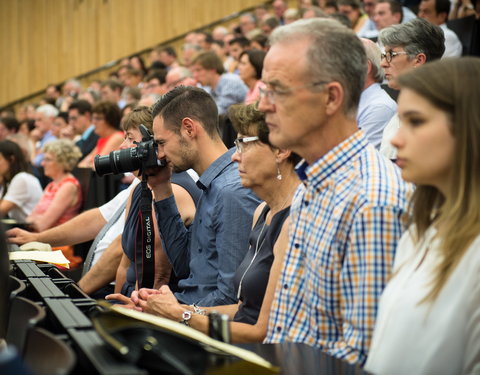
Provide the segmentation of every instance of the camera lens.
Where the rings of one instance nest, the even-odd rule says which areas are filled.
[[[141,159],[137,154],[137,148],[130,148],[126,149],[113,151],[108,155],[101,156],[99,155],[95,156],[94,162],[95,168],[96,173],[100,176],[108,174],[117,174],[121,173],[134,171],[140,169],[142,163]]]

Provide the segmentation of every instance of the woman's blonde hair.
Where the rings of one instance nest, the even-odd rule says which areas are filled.
[[[43,149],[44,153],[48,153],[52,154],[55,158],[56,162],[62,166],[67,173],[73,170],[82,156],[80,149],[71,141],[66,139],[59,139],[50,142],[45,145]]]
[[[451,131],[456,143],[450,184],[447,196],[443,196],[438,189],[431,186],[418,185],[412,199],[412,219],[416,227],[416,240],[420,241],[429,227],[434,224],[440,228],[439,236],[441,243],[440,247],[442,259],[435,271],[430,292],[422,301],[434,301],[472,242],[480,233],[480,91],[478,85],[480,81],[480,59],[469,57],[445,59],[427,64],[400,76],[398,81],[401,88],[412,90],[449,115],[451,122]]]
[[[153,121],[151,108],[144,106],[137,106],[122,119],[122,127],[125,132],[133,128],[138,129],[142,123],[153,135]]]

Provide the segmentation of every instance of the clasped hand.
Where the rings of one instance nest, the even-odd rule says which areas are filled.
[[[137,291],[133,291],[130,298],[118,293],[116,294],[111,294],[105,297],[108,300],[117,300],[123,303],[123,307],[135,310],[149,313],[178,321],[183,311],[182,307],[177,300],[167,285],[163,285],[160,289],[153,289],[143,288]]]

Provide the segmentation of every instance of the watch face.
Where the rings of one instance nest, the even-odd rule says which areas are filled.
[[[182,318],[185,320],[189,320],[191,318],[192,314],[192,312],[190,311],[184,311],[182,315]]]

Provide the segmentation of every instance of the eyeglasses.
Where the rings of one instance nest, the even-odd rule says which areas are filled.
[[[235,139],[234,143],[236,147],[236,151],[239,153],[243,153],[245,150],[245,145],[248,143],[254,142],[259,140],[259,137],[257,136],[253,136],[251,137],[247,137],[239,138]]]
[[[102,121],[106,119],[102,116],[94,116],[96,115],[92,116],[92,121]]]
[[[392,61],[393,57],[400,55],[408,55],[408,53],[403,51],[398,52],[394,51],[387,51],[381,53],[381,59],[387,59],[385,60],[389,63]]]
[[[319,82],[311,83],[309,84],[281,89],[270,87],[272,88],[264,87],[260,87],[259,92],[260,90],[260,100],[267,98],[270,103],[273,104],[280,98],[290,95],[295,91],[304,88],[311,88],[329,83],[328,81],[321,81]]]

